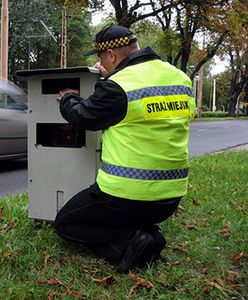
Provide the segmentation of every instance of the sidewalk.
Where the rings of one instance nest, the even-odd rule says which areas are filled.
[[[216,152],[217,153],[227,152],[234,151],[248,151],[248,144],[244,144],[240,145],[233,147],[223,150]]]

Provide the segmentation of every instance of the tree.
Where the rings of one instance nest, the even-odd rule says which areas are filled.
[[[222,110],[220,109],[224,108],[226,112],[227,108],[227,104],[229,99],[230,93],[230,83],[231,75],[230,71],[226,71],[213,76],[212,81],[212,83],[215,78],[216,82],[216,106],[217,110]]]
[[[219,20],[224,20],[224,16],[229,7],[228,1],[196,1],[175,1],[168,10],[161,13],[157,17],[165,34],[166,40],[172,29],[176,34],[167,42],[171,43],[173,49],[177,49],[177,54],[168,56],[168,61],[177,66],[186,73],[187,71],[187,67],[190,61],[192,52],[192,45],[195,49],[198,48],[198,60],[194,63],[195,68],[191,73],[191,80],[197,74],[202,66],[213,58],[228,32],[228,28],[224,22]],[[204,35],[204,36],[201,40],[206,39],[208,45],[199,51],[201,47],[196,47],[197,38],[199,42],[199,34]],[[164,6],[164,2],[168,2],[172,3],[173,1],[162,1]]]
[[[236,109],[238,101],[238,99],[242,91],[248,83],[248,42],[246,38],[246,43],[243,44],[240,49],[239,45],[235,44],[235,45],[230,46],[229,51],[231,67],[231,73],[232,75],[231,80],[231,84],[229,104],[229,116],[235,117],[238,113],[238,109]]]
[[[114,8],[117,21],[120,24],[128,27],[140,21],[153,16],[157,18],[164,36],[159,38],[161,46],[164,46],[164,53],[168,61],[178,67],[185,72],[187,72],[189,64],[195,66],[190,75],[192,81],[206,62],[210,61],[220,49],[224,42],[226,42],[230,57],[232,73],[231,86],[231,94],[229,102],[229,115],[234,116],[239,96],[243,88],[247,86],[248,67],[247,64],[248,59],[247,54],[247,41],[243,41],[247,36],[248,4],[246,0],[208,0],[204,1],[200,0],[153,0],[141,1],[137,0],[133,2],[125,0],[109,0]],[[197,46],[197,35],[199,41],[199,34],[201,34],[206,42],[204,47]],[[196,50],[192,56],[192,48]],[[245,29],[245,33],[241,31]]]
[[[164,42],[167,46],[167,60],[171,63],[179,67],[185,72],[187,72],[187,68],[190,58],[192,44],[194,43],[195,35],[201,31],[205,31],[209,38],[209,45],[202,54],[202,58],[197,64],[191,74],[192,80],[202,66],[214,56],[228,31],[225,21],[225,14],[229,7],[229,0],[204,1],[198,0],[191,1],[185,0],[170,1],[166,0],[150,0],[145,2],[137,0],[132,5],[130,1],[124,0],[109,0],[115,9],[115,13],[118,24],[129,27],[133,24],[142,20],[152,17],[156,17],[164,33]]]
[[[59,37],[59,33],[56,29],[56,25],[59,17],[55,6],[54,10],[48,0],[43,0],[39,1],[35,0],[22,0],[17,2],[12,0],[9,3],[10,24],[9,29],[9,61],[10,79],[16,81],[15,71],[19,69],[24,69],[46,67],[53,67],[57,65],[59,49],[58,45],[53,40],[42,25],[40,19],[52,29],[54,36]]]
[[[160,12],[166,10],[170,5],[156,9],[152,11],[147,12],[146,8],[152,7],[151,6],[151,2],[153,1],[147,1],[147,2],[136,0],[134,4],[132,5],[126,0],[110,0],[110,2],[114,8],[117,22],[118,24],[129,28],[131,25],[139,21],[146,19],[150,17],[155,16]]]
[[[236,14],[231,17],[236,21],[236,25],[234,28],[234,34],[229,36],[229,38],[225,46],[228,52],[230,58],[231,78],[231,82],[230,97],[228,105],[229,116],[233,117],[237,115],[240,109],[236,109],[238,102],[239,97],[242,91],[248,83],[248,20],[248,10],[244,10],[244,7],[248,8],[248,4],[242,5],[238,3],[239,10],[236,10]]]
[[[68,41],[67,29],[68,17],[68,9],[72,10],[78,14],[83,12],[89,5],[89,1],[85,0],[52,0],[53,3],[59,5],[61,9],[61,42],[60,44],[61,48],[60,63],[60,67],[64,68],[68,66],[68,60],[67,55],[68,49],[68,45],[72,40]],[[75,27],[75,30],[79,32],[80,31],[81,27]],[[85,30],[81,30],[82,34]],[[80,40],[79,38],[78,41]]]
[[[93,10],[101,9],[103,5],[104,1],[104,0],[65,0],[52,0],[53,3],[62,6],[66,7],[68,9],[78,10],[87,8]]]
[[[84,11],[79,14],[74,14],[73,10],[68,10],[68,16],[69,18],[67,32],[68,30],[68,38],[67,42],[68,46],[67,50],[68,52],[68,66],[73,67],[71,66],[76,66],[81,65],[87,61],[83,56],[83,53],[87,51],[91,46],[91,42],[93,39],[92,33],[94,33],[93,29],[89,25],[91,21],[91,16],[88,12]]]
[[[154,23],[147,19],[146,19],[132,25],[132,29],[138,36],[139,45],[142,49],[148,46],[152,46],[152,47],[155,51],[161,55],[164,55],[165,48],[161,45],[159,36],[160,37],[162,35],[160,26],[158,24],[154,24]]]
[[[246,116],[248,116],[248,83],[247,81],[244,87],[244,96],[243,103],[244,107],[243,108],[245,115]]]
[[[10,79],[15,82],[18,80],[15,75],[15,71],[21,69],[60,67],[60,49],[61,27],[61,5],[56,4],[51,0],[22,0],[18,1],[10,0],[9,4],[10,22],[9,38],[10,42],[9,55],[9,61]],[[69,65],[74,66],[82,63],[82,54],[84,49],[88,48],[91,42],[91,30],[89,26],[91,16],[88,12],[87,16],[83,9],[76,12],[69,10],[68,19],[68,59]],[[57,41],[57,44],[42,25],[41,21],[45,24]]]

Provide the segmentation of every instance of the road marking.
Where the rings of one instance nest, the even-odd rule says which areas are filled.
[[[210,129],[197,129],[198,132],[208,131]]]

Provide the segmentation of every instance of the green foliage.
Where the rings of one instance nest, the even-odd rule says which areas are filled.
[[[91,8],[98,9],[102,7],[104,1],[102,0],[51,0],[53,4],[58,4],[67,8],[70,8],[76,10],[80,10],[80,9],[89,7]]]
[[[9,5],[10,22],[9,39],[10,43],[9,56],[9,69],[10,79],[16,82],[15,71],[22,69],[32,69],[60,67],[61,35],[61,10],[62,8],[60,4],[55,5],[51,0],[42,0],[38,1],[30,0],[24,0],[18,1],[10,0]],[[67,50],[68,62],[68,66],[82,65],[85,61],[82,57],[82,53],[88,49],[92,39],[90,26],[91,14],[87,13],[82,10],[76,11],[72,10],[68,10],[67,26],[68,40]],[[57,39],[56,44],[41,23],[40,20],[43,21]]]
[[[201,115],[202,118],[224,118],[228,117],[228,112],[216,111],[217,112],[207,111],[203,112],[205,111],[203,111]]]
[[[88,0],[52,0],[51,2],[54,4],[56,4],[62,7],[62,6],[68,9],[70,9],[70,8],[75,10],[79,10],[88,6],[89,2]]]
[[[88,13],[83,13],[74,16],[73,11],[69,11],[69,16],[71,16],[69,19],[67,28],[68,32],[68,37],[67,56],[68,56],[67,60],[67,64],[69,67],[82,65],[86,65],[86,60],[83,56],[83,53],[91,49],[92,40],[94,39],[94,33],[92,29],[89,25],[91,20],[91,15]]]
[[[143,20],[132,25],[131,29],[137,37],[139,42],[139,47],[144,48],[148,46],[152,47],[159,55],[160,53],[160,48],[158,44],[157,45],[158,38],[161,34],[161,28],[152,22],[148,20]]]
[[[231,80],[231,74],[230,70],[225,72],[220,73],[222,74],[218,74],[218,78],[216,80],[216,91],[217,105],[217,109],[219,109],[227,104],[229,100],[231,92],[230,84]]]
[[[55,233],[51,224],[43,222],[34,222],[27,217],[27,194],[0,199],[0,299],[6,300],[15,299],[21,300],[28,299],[91,299],[98,300],[107,299],[111,300],[138,299],[194,300],[213,299],[223,300],[230,299],[245,300],[248,293],[248,239],[247,235],[248,227],[247,179],[248,175],[247,163],[248,159],[248,151],[243,151],[204,156],[190,159],[189,191],[187,196],[182,200],[179,209],[173,217],[162,223],[161,227],[167,239],[167,247],[161,252],[165,261],[160,261],[143,269],[136,268],[131,274],[121,275],[117,274],[113,268],[102,260],[95,258],[83,248],[76,247],[61,240]],[[154,287],[146,288],[134,281],[135,276],[143,279],[143,283],[151,283]]]
[[[176,31],[171,28],[169,28],[162,31],[160,31],[160,33],[157,38],[157,44],[159,47],[161,55],[164,59],[166,61],[171,57],[175,57],[180,50],[181,44],[181,39],[179,35]]]
[[[18,2],[11,0],[9,3],[9,17],[10,21],[9,40],[10,47],[9,52],[9,69],[10,79],[15,81],[15,71],[19,69],[37,68],[44,67],[53,67],[59,64],[59,44],[55,43],[42,26],[39,20],[42,20],[54,33],[57,38],[59,37],[59,32],[58,28],[59,20],[59,12],[57,7],[52,7],[49,1],[45,0],[39,1],[23,0]]]
[[[220,111],[213,112],[211,111],[203,111],[201,114],[201,118],[229,118],[228,112]],[[240,117],[243,117],[244,115],[244,113],[240,111],[239,114]],[[232,117],[231,119],[233,119]]]

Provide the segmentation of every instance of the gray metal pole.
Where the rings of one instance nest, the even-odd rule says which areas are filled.
[[[212,111],[215,112],[216,110],[216,79],[214,79],[213,82],[213,98]]]

